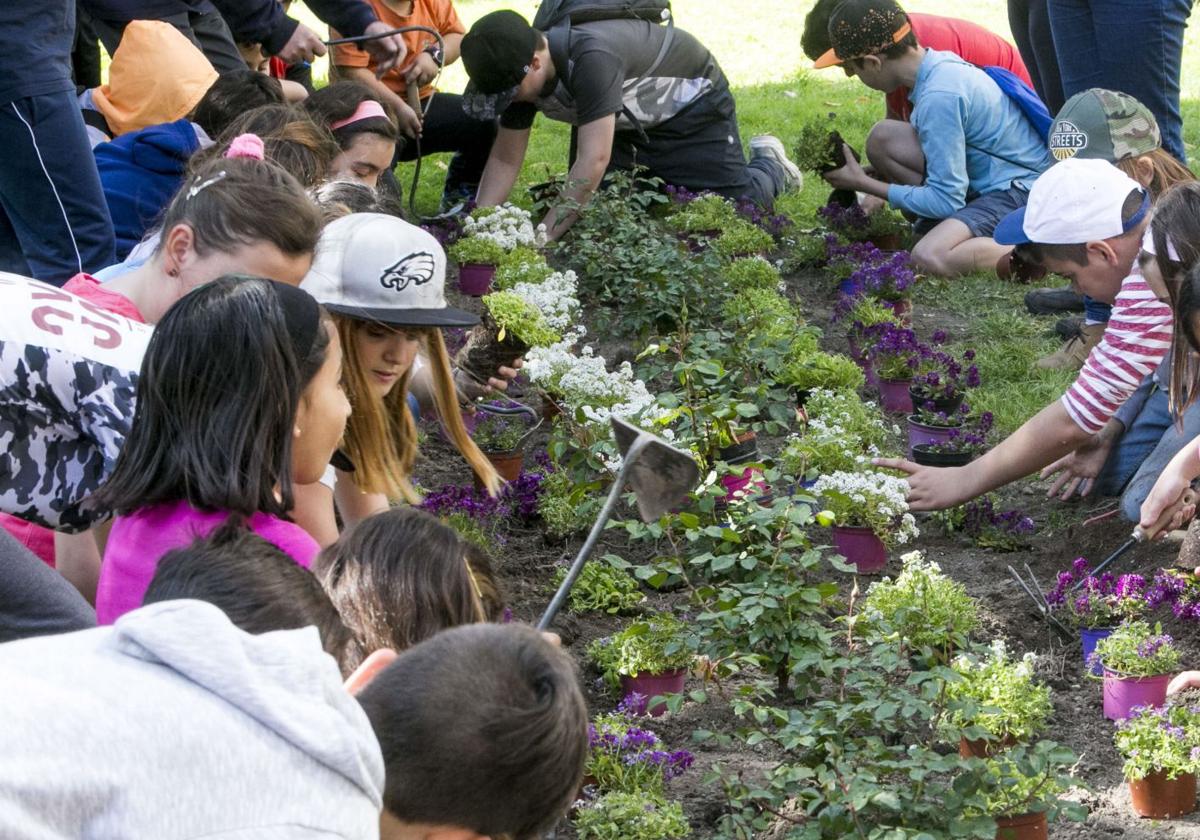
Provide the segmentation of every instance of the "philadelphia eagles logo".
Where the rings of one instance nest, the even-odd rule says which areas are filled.
[[[383,287],[393,289],[398,292],[404,291],[411,283],[415,286],[423,285],[433,279],[435,268],[434,256],[430,253],[421,251],[406,256],[384,269],[380,277],[380,282]]]

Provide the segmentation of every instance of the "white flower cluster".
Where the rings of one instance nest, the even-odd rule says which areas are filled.
[[[604,357],[596,354],[590,346],[584,346],[577,355],[571,351],[569,342],[563,342],[552,346],[532,349],[526,356],[525,371],[531,381],[561,399],[572,412],[579,410],[589,426],[606,427],[612,416],[643,424],[654,423],[663,413],[643,381],[636,377],[630,364],[626,362],[610,372]]]
[[[564,335],[574,326],[580,311],[580,303],[577,296],[577,278],[574,271],[569,270],[564,272],[555,272],[539,283],[520,282],[513,285],[511,291],[539,309],[551,327]],[[579,326],[575,332],[574,339],[582,335],[583,328]]]
[[[819,477],[812,489],[813,494],[819,496],[830,491],[843,495],[865,521],[887,520],[894,524],[888,535],[892,542],[898,545],[905,544],[919,535],[914,517],[908,511],[907,497],[908,485],[904,479],[874,471],[852,472],[841,471]],[[918,564],[921,558],[920,552],[912,552],[901,559],[912,558],[915,554]]]
[[[535,229],[529,212],[510,204],[503,204],[479,218],[467,217],[464,222],[462,234],[466,237],[490,239],[509,251],[518,246],[540,247],[546,243],[546,233],[544,225],[540,225]]]

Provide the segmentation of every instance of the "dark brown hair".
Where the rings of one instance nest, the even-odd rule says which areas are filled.
[[[284,95],[279,80],[270,77],[265,74],[250,70],[237,70],[220,75],[198,103],[191,116],[192,121],[196,122],[213,140],[223,133],[230,124],[243,114],[260,106],[284,103]]]
[[[312,567],[355,637],[346,657],[352,668],[377,649],[405,650],[445,628],[484,620],[482,605],[465,559],[465,548],[456,531],[424,512],[407,506],[375,514],[352,527],[320,554]]]
[[[1193,180],[1168,189],[1157,203],[1150,228],[1156,254],[1154,258],[1169,294],[1173,312],[1172,361],[1170,381],[1170,406],[1178,423],[1183,412],[1195,399],[1200,388],[1200,369],[1194,356],[1200,349],[1200,336],[1196,335],[1194,320],[1200,309],[1200,183]],[[1178,260],[1169,257],[1173,250]]]
[[[520,840],[533,838],[552,827],[566,811],[579,789],[588,748],[586,709],[571,660],[531,628],[515,625],[481,624],[447,630],[405,652],[356,695],[379,741],[385,763],[384,807],[402,822],[462,827],[485,836],[509,835]]]
[[[190,168],[208,163],[223,156],[232,140],[243,133],[255,134],[263,140],[265,159],[277,164],[296,178],[304,188],[310,188],[324,181],[327,177],[333,161],[341,150],[328,129],[316,123],[300,108],[286,103],[258,107],[244,113],[232,122],[218,138],[215,145],[193,156]],[[261,211],[263,202],[254,202],[253,209]]]
[[[331,84],[310,94],[304,102],[303,107],[316,122],[330,130],[341,149],[348,149],[356,136],[362,133],[376,134],[395,143],[399,137],[396,125],[396,118],[391,107],[363,83],[347,80]],[[336,129],[331,128],[334,123],[352,116],[361,103],[369,100],[380,104],[387,116],[362,119]]]
[[[1035,265],[1043,265],[1045,258],[1068,261],[1080,266],[1085,266],[1088,262],[1086,243],[1052,244],[1029,243],[1016,246],[1015,251],[1020,258]],[[1128,223],[1141,209],[1145,193],[1140,187],[1131,191],[1123,203],[1121,213],[1122,223]],[[1112,239],[1120,239],[1136,235],[1140,237],[1141,231],[1134,229],[1122,233]]]
[[[222,610],[234,625],[248,633],[255,634],[313,626],[317,629],[324,649],[340,663],[351,636],[333,604],[314,576],[279,549],[238,522],[231,521],[189,546],[170,550],[158,562],[156,572],[145,593],[143,604],[180,599],[195,599],[213,604]]]

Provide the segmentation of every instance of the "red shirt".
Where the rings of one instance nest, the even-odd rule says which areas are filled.
[[[965,61],[978,67],[997,66],[1009,70],[1032,87],[1032,81],[1017,49],[1004,39],[979,25],[967,20],[920,13],[908,13],[913,32],[920,46],[954,53]],[[887,95],[886,100],[890,114],[908,122],[913,107],[908,100],[909,88],[900,88]]]

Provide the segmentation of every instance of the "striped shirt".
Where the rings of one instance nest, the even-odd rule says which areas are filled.
[[[1133,271],[1123,282],[1113,305],[1111,317],[1101,341],[1090,353],[1076,380],[1061,399],[1072,421],[1089,434],[1098,433],[1117,410],[1139,386],[1143,379],[1154,371],[1170,348],[1172,335],[1172,312],[1169,305],[1158,300],[1135,265]]]

